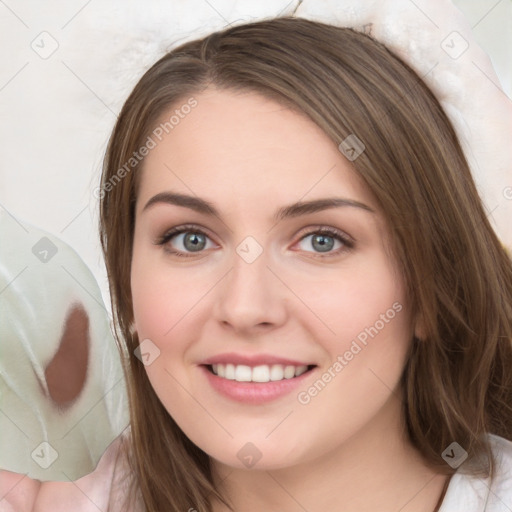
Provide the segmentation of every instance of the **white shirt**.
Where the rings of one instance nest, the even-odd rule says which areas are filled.
[[[512,512],[512,442],[496,435],[488,434],[497,465],[495,479],[473,477],[462,473],[462,467],[452,476],[439,512]]]

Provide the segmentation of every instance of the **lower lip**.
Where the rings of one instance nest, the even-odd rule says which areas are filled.
[[[211,386],[219,393],[235,401],[254,405],[267,403],[278,399],[290,393],[301,385],[304,381],[315,369],[310,370],[297,377],[275,381],[271,381],[263,383],[247,382],[239,382],[235,380],[226,379],[213,374],[205,365],[199,366],[205,374]]]

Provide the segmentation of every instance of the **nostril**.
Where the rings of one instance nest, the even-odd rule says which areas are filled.
[[[50,396],[55,403],[61,407],[69,405],[78,397],[84,387],[87,375],[88,359],[90,338],[89,329],[89,317],[81,304],[74,304],[67,316],[57,352],[45,369],[45,376]]]

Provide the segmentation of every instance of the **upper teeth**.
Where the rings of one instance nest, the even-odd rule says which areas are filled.
[[[241,382],[262,382],[277,381],[285,379],[289,379],[302,374],[309,368],[305,365],[299,366],[268,365],[263,365],[252,367],[244,365],[224,364],[212,364],[213,373],[224,378]]]

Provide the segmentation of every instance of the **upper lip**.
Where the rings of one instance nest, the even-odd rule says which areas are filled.
[[[296,360],[278,356],[267,354],[260,354],[248,355],[232,353],[224,353],[209,358],[199,363],[204,365],[223,364],[244,365],[252,367],[263,365],[303,366],[308,366],[313,363],[307,362],[303,362]]]

